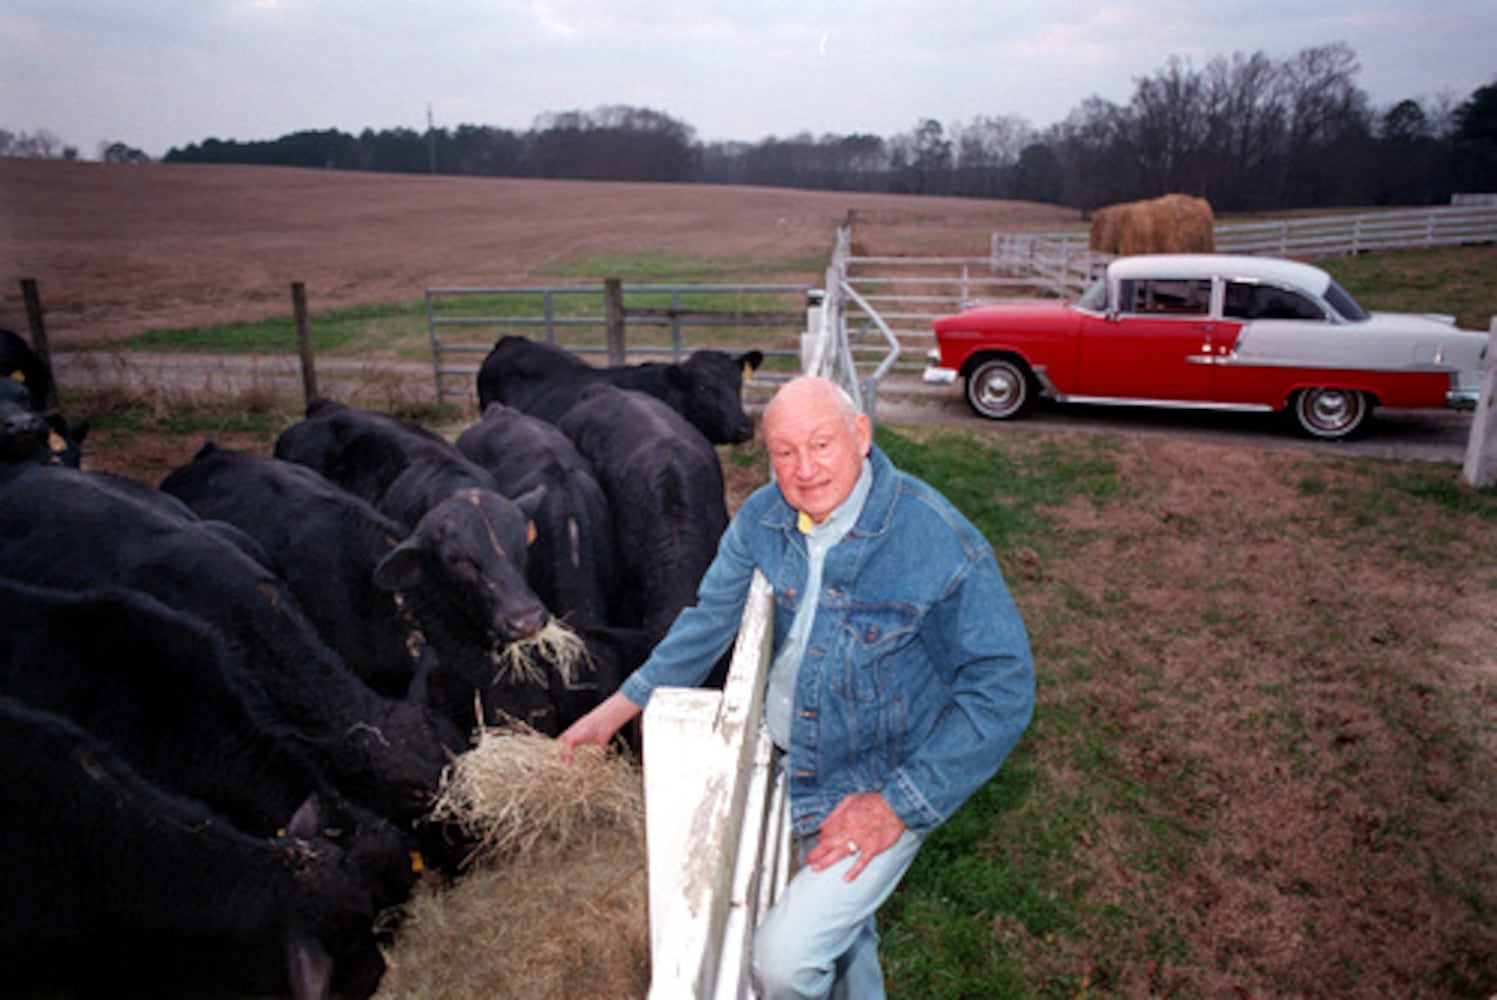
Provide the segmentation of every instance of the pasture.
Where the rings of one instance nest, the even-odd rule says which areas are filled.
[[[1314,996],[1490,997],[1497,988],[1497,851],[1497,496],[1460,491],[1454,465],[1342,458],[1329,448],[1312,451],[984,426],[973,429],[884,424],[879,439],[895,461],[944,489],[990,538],[1032,632],[1040,680],[1037,720],[1006,770],[935,837],[884,914],[884,956],[893,997]],[[994,228],[1071,224],[1036,206],[821,193],[378,177],[240,168],[138,168],[0,161],[0,188],[25,208],[0,241],[6,279],[0,324],[20,329],[13,276],[40,280],[55,351],[113,342],[143,331],[285,315],[289,281],[306,280],[315,307],[411,301],[427,283],[537,281],[610,272],[665,259],[719,262],[718,274],[761,280],[815,280],[835,225],[856,209],[859,237],[883,252],[971,253]],[[62,385],[66,410],[94,420],[84,465],[156,483],[208,439],[261,453],[299,414],[295,399],[164,384],[72,392]],[[754,443],[721,448],[731,507],[765,477],[762,451]],[[405,404],[403,414],[451,435],[475,416],[470,409]],[[509,957],[462,936],[432,954],[472,964]],[[564,941],[579,917],[567,911],[555,932]],[[542,960],[587,962],[561,947]],[[1419,308],[1445,312],[1436,288]],[[432,979],[420,995],[450,996]],[[512,901],[491,900],[500,921]]]

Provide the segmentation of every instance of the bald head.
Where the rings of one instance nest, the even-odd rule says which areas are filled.
[[[788,412],[827,411],[834,412],[851,427],[860,413],[849,394],[835,382],[822,376],[799,376],[786,383],[774,396],[764,411],[764,421],[767,428],[783,414]]]
[[[831,379],[806,375],[785,383],[765,409],[763,429],[777,484],[787,502],[820,523],[851,494],[871,445],[871,426],[866,416],[860,413],[847,393]]]

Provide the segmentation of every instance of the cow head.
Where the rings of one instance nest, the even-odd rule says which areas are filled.
[[[751,440],[754,432],[753,421],[742,409],[741,392],[744,379],[762,364],[763,354],[757,350],[734,356],[713,349],[694,352],[686,361],[667,368],[667,376],[677,401],[679,411],[714,444],[732,444]]]
[[[42,415],[32,410],[29,396],[23,384],[12,379],[0,379],[0,461],[17,462],[44,459],[49,453],[49,429]]]
[[[415,592],[439,590],[454,605],[495,636],[507,642],[525,638],[544,628],[550,614],[526,581],[525,568],[533,515],[545,492],[539,488],[512,500],[490,490],[463,489],[428,511],[408,537],[394,548],[375,568],[375,583],[386,590]]]

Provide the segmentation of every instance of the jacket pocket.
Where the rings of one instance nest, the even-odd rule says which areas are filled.
[[[913,605],[892,603],[862,604],[848,610],[844,620],[848,654],[845,662],[844,685],[847,696],[857,703],[873,702],[903,694],[897,674],[897,652],[914,640],[918,613]]]

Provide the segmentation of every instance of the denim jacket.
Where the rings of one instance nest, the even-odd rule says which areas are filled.
[[[1027,634],[987,541],[950,503],[929,486],[897,470],[877,447],[872,448],[873,484],[860,517],[848,535],[826,554],[819,604],[797,679],[788,761],[791,813],[797,834],[812,834],[843,797],[878,791],[910,829],[926,833],[944,821],[999,768],[1030,720],[1034,698],[1034,672]],[[735,637],[755,567],[762,571],[774,589],[774,648],[785,640],[807,575],[806,548],[793,511],[772,483],[753,493],[730,523],[699,589],[697,604],[684,610],[647,661],[620,688],[633,703],[644,707],[656,686],[698,686]]]

